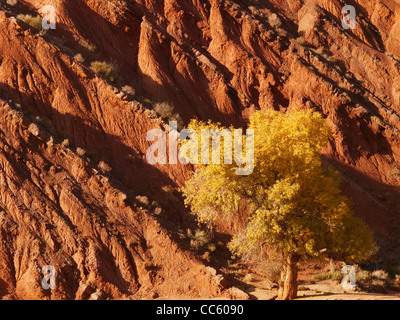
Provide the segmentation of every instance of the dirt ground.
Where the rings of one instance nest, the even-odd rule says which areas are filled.
[[[400,300],[400,292],[389,291],[385,294],[377,293],[355,292],[346,292],[341,285],[333,281],[323,281],[315,283],[312,281],[300,281],[298,295],[298,300]],[[263,300],[271,300],[275,299],[278,293],[277,288],[271,288],[271,285],[269,281],[260,279],[254,279],[251,283],[247,283],[243,289],[250,295],[252,299]]]

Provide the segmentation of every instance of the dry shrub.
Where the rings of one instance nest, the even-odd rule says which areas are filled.
[[[314,279],[320,281],[328,280],[332,280],[340,282],[343,279],[344,275],[340,270],[333,270],[326,272],[322,272],[314,276]]]
[[[283,263],[281,260],[277,259],[269,259],[259,265],[262,271],[266,275],[267,279],[271,281],[271,282],[278,283],[280,279],[281,273],[283,269]]]
[[[202,249],[207,250],[213,253],[216,249],[216,245],[211,243],[211,237],[206,231],[198,229],[193,233],[189,228],[187,231],[187,236],[191,241],[190,243],[192,248],[197,249]]]
[[[35,16],[37,17],[33,17],[33,16],[28,14],[24,15],[25,14],[21,14],[17,16],[17,19],[22,21],[34,29],[39,32],[43,30],[42,23],[42,19],[40,15]]]
[[[110,165],[103,161],[100,161],[98,165],[99,169],[104,173],[110,172],[112,169]]]
[[[136,92],[134,88],[128,85],[127,85],[123,87],[122,88],[122,92],[129,95],[134,96],[135,96]]]
[[[73,35],[75,41],[84,49],[88,51],[93,52],[97,49],[95,45],[90,42],[89,40],[82,38],[78,37],[77,35]]]
[[[288,34],[285,30],[281,28],[277,28],[277,30],[276,30],[279,35],[280,36],[282,37],[286,37]]]
[[[76,152],[79,156],[83,157],[86,153],[86,151],[82,148],[78,147],[77,149],[76,147]]]
[[[143,205],[148,206],[150,204],[149,200],[147,196],[142,196],[138,195],[140,196],[136,196],[136,200]]]
[[[356,273],[356,281],[362,283],[367,283],[371,281],[372,279],[372,277],[371,272],[365,270],[361,270]]]
[[[162,102],[160,103],[156,103],[153,108],[161,118],[165,119],[169,121],[176,121],[178,124],[178,128],[180,128],[183,126],[183,122],[179,114],[175,112],[175,107],[171,104],[167,102]]]
[[[272,14],[268,17],[268,23],[272,26],[270,27],[277,28],[278,28],[282,26],[282,22],[280,18],[274,13]]]
[[[389,277],[388,273],[383,270],[374,270],[376,271],[372,272],[372,277],[379,280],[388,280]]]
[[[117,68],[114,64],[103,61],[95,61],[91,63],[91,68],[95,73],[105,77],[106,78],[112,82],[115,82],[117,79]]]
[[[247,274],[243,279],[244,282],[253,282],[254,280],[254,278],[252,274]]]
[[[85,60],[83,56],[81,56],[83,55],[79,53],[75,55],[73,59],[75,60],[73,61],[80,63],[84,63]]]
[[[174,188],[173,186],[169,185],[165,185],[163,186],[162,186],[161,190],[166,193],[173,194],[175,189]]]
[[[65,147],[69,147],[70,144],[69,139],[64,139],[61,144],[61,145]]]
[[[40,134],[40,129],[37,124],[33,123],[31,123],[28,128],[29,132],[30,132],[35,136],[39,136]]]
[[[160,102],[162,103],[157,103],[154,105],[154,109],[160,117],[167,119],[170,119],[174,114],[175,109],[173,105],[167,102]]]

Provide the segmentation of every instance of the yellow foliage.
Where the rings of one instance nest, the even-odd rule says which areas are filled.
[[[186,204],[196,213],[200,222],[212,222],[219,216],[232,219],[240,213],[240,205],[245,201],[248,214],[246,226],[240,233],[234,236],[230,246],[231,251],[238,256],[244,254],[259,244],[265,244],[284,255],[295,253],[301,256],[319,256],[323,254],[352,263],[369,258],[373,247],[373,237],[371,232],[361,220],[353,216],[349,200],[340,192],[340,176],[336,171],[322,167],[320,152],[328,143],[330,136],[330,127],[320,114],[309,111],[294,111],[288,114],[273,111],[261,112],[253,113],[250,119],[249,129],[254,129],[255,140],[254,147],[254,172],[248,176],[239,176],[235,174],[234,165],[228,164],[197,166],[193,177],[188,181],[183,189]],[[220,124],[191,121],[190,128],[199,132],[202,128],[223,130]]]

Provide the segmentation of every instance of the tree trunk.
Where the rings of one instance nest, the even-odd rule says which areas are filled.
[[[284,262],[284,267],[281,273],[281,278],[279,284],[279,291],[277,300],[292,300],[297,298],[297,288],[298,284],[297,282],[298,272],[298,268],[297,264],[299,260],[299,256],[295,254],[290,254],[286,259],[285,264]]]

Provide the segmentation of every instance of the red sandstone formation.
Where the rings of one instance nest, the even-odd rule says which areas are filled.
[[[392,0],[352,1],[357,10],[357,29],[345,31],[341,26],[343,2],[335,0],[208,1],[148,0],[19,0],[15,5],[0,3],[0,297],[22,299],[150,298],[159,295],[181,297],[232,296],[233,290],[223,290],[206,267],[189,249],[177,229],[189,219],[177,189],[190,175],[190,168],[181,165],[152,167],[146,163],[145,155],[149,144],[145,138],[149,129],[168,127],[151,108],[152,103],[164,101],[172,102],[185,123],[195,117],[242,126],[254,110],[273,108],[284,112],[296,107],[316,109],[328,118],[333,128],[332,142],[325,152],[325,161],[340,170],[345,180],[343,191],[353,199],[355,212],[367,222],[375,232],[383,250],[398,257],[400,242],[400,142],[399,138],[400,70],[400,6]],[[57,28],[40,35],[15,17],[19,14],[35,14],[48,3],[56,8]],[[41,267],[48,264],[56,266],[59,281],[57,291],[45,291],[40,287]],[[118,79],[113,83],[93,72],[90,68],[91,61],[109,61],[118,66]],[[155,215],[152,201],[163,207],[165,218],[162,224]],[[136,95],[127,95],[121,89],[125,84],[134,87]]]

